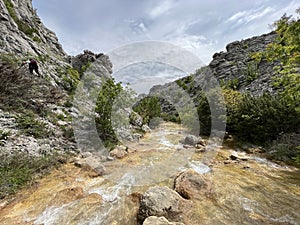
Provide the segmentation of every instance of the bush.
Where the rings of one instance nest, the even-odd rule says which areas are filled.
[[[46,155],[42,157],[32,157],[27,154],[23,153],[19,153],[19,154],[8,157],[9,156],[1,156],[2,160],[0,162],[0,199],[10,194],[14,193],[23,186],[33,181],[36,175],[44,174],[54,167],[60,165],[59,161],[62,161],[62,158],[66,158],[68,155],[57,155],[59,154],[51,155]]]
[[[272,143],[267,149],[267,152],[272,158],[289,162],[296,162],[299,166],[300,164],[300,134],[294,133],[286,133],[282,135],[281,135],[274,141]]]
[[[123,89],[121,83],[115,83],[114,79],[107,79],[102,85],[102,87],[97,99],[95,111],[97,115],[96,116],[96,125],[99,136],[104,142],[105,147],[108,147],[113,148],[115,144],[119,143],[118,142],[117,136],[114,132],[113,127],[111,121],[113,104],[115,100],[119,94]]]
[[[272,96],[268,94],[264,94],[263,96],[257,97],[252,97],[248,95],[244,95],[238,106],[234,110],[232,114],[228,115],[230,123],[228,125],[228,130],[236,134],[240,138],[244,140],[260,144],[265,144],[270,141],[275,139],[280,133],[297,132],[300,126],[300,112],[296,110],[300,103],[297,101],[292,102],[279,96]]]
[[[70,67],[66,69],[66,73],[64,74],[62,78],[63,84],[64,89],[70,94],[72,95],[76,89],[78,84],[79,84],[80,80],[80,76],[79,72],[75,69]]]
[[[143,119],[143,124],[149,124],[150,120],[155,117],[159,117],[161,112],[161,108],[160,104],[159,99],[158,97],[151,96],[147,96],[138,102],[133,108],[133,110],[139,114]]]
[[[46,127],[46,124],[37,120],[35,114],[31,112],[27,112],[27,113],[20,115],[16,117],[17,126],[23,134],[37,138],[43,138],[47,137],[51,134]]]
[[[8,110],[23,111],[24,109],[28,109],[41,115],[45,115],[45,102],[50,103],[55,103],[62,98],[62,94],[60,90],[52,86],[49,82],[39,78],[27,76],[23,68],[17,67],[21,63],[19,59],[9,54],[2,53],[0,56],[0,66],[1,70],[0,77],[0,108],[4,110]]]
[[[11,134],[9,131],[0,130],[0,140],[6,140]]]

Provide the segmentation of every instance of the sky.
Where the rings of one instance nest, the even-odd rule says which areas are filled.
[[[77,55],[85,49],[91,50],[97,53],[106,52],[125,44],[146,40],[165,41],[182,47],[194,53],[206,64],[210,62],[214,53],[224,50],[226,45],[230,42],[247,38],[270,32],[270,25],[285,13],[292,15],[300,5],[298,0],[191,0],[84,0],[33,0],[33,5],[45,25],[56,33],[65,51],[71,55]]]
[[[70,55],[77,55],[87,49],[97,53],[106,53],[126,44],[145,41],[160,41],[173,44],[195,54],[204,64],[208,64],[212,59],[212,55],[216,52],[225,51],[225,47],[228,43],[267,33],[271,31],[270,25],[284,14],[294,15],[296,9],[300,7],[299,0],[175,0],[59,0],[33,0],[33,5],[44,24],[56,34],[65,51]],[[128,76],[123,73],[123,77]]]

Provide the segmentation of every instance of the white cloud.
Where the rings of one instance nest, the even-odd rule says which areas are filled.
[[[188,50],[197,56],[198,56],[201,61],[206,64],[210,62],[211,60],[211,52],[214,51],[214,44],[217,44],[217,41],[209,40],[205,37],[202,35],[190,35],[186,34],[184,35],[178,36],[168,40],[170,42],[187,50]]]
[[[251,10],[241,11],[233,15],[226,21],[227,23],[230,22],[240,24],[246,24],[252,21],[260,19],[265,16],[276,10],[271,7],[265,7],[267,8],[262,8]]]
[[[154,19],[166,13],[173,7],[174,3],[172,0],[166,0],[161,3],[161,1],[157,6],[150,10],[150,12],[148,13],[151,18]]]

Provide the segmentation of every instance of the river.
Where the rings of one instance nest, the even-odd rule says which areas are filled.
[[[88,172],[69,163],[56,170],[38,181],[29,188],[24,188],[12,198],[0,200],[0,225],[123,225],[137,225],[136,218],[139,206],[138,196],[144,192],[150,187],[157,185],[166,186],[173,188],[174,179],[177,173],[189,168],[205,175],[212,183],[212,197],[199,200],[191,200],[192,208],[187,209],[188,220],[184,223],[191,225],[247,224],[252,225],[270,224],[295,225],[300,225],[300,176],[299,169],[293,167],[278,165],[259,156],[249,155],[242,155],[248,159],[240,162],[233,161],[227,162],[231,154],[244,154],[227,147],[220,147],[216,156],[208,166],[203,163],[206,153],[196,153],[194,148],[186,148],[178,141],[186,135],[186,130],[179,125],[169,123],[165,123],[147,135],[137,143],[132,143],[128,146],[132,153],[122,159],[104,162],[107,172],[101,177],[90,177]]]

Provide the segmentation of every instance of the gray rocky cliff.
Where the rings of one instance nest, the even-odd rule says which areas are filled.
[[[32,0],[0,0],[0,74],[2,81],[0,85],[0,155],[8,155],[22,152],[37,156],[54,152],[77,151],[73,135],[72,116],[76,115],[76,109],[71,107],[72,99],[70,97],[74,92],[79,81],[87,67],[94,63],[90,70],[99,77],[108,76],[112,73],[112,65],[108,57],[103,54],[95,54],[89,51],[83,53],[76,56],[70,56],[65,53],[55,33],[44,26],[35,9],[33,9]],[[32,57],[38,61],[40,76],[30,74],[27,66],[21,66],[23,61],[27,60]],[[7,134],[4,139],[2,134]]]
[[[213,59],[208,66],[211,70],[214,76],[221,82],[231,85],[236,85],[236,89],[249,92],[254,95],[260,95],[264,92],[274,92],[272,85],[272,77],[276,75],[276,74],[273,68],[276,66],[276,62],[269,62],[264,59],[257,61],[252,58],[253,53],[265,51],[267,45],[273,42],[278,35],[274,32],[254,37],[244,40],[232,42],[226,46],[226,51],[213,54]]]
[[[274,67],[279,64],[276,62],[270,62],[265,59],[257,60],[253,58],[253,54],[264,51],[266,49],[267,45],[273,42],[277,36],[275,32],[270,32],[270,33],[244,40],[232,42],[226,46],[226,51],[213,54],[213,59],[209,64],[209,65],[202,68],[193,75],[192,74],[193,79],[183,78],[175,82],[164,85],[159,85],[154,87],[150,90],[150,94],[159,93],[171,86],[173,89],[179,86],[175,83],[184,83],[184,85],[189,87],[189,93],[193,98],[201,88],[193,81],[203,79],[203,77],[215,77],[218,81],[220,85],[228,86],[230,88],[238,90],[242,92],[247,92],[255,96],[261,95],[266,92],[275,93],[276,89],[272,86],[273,78],[276,74]]]

